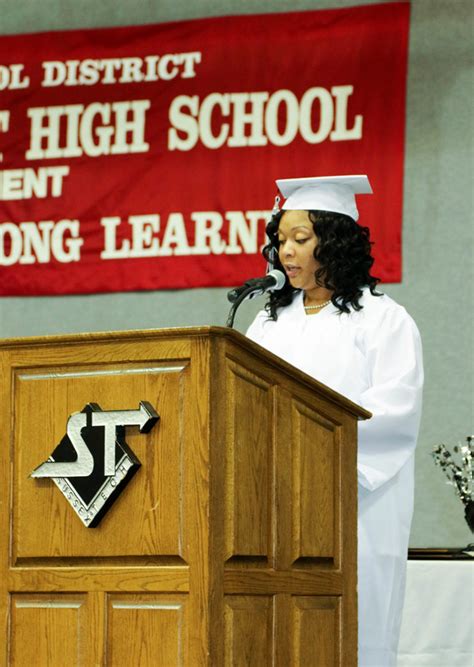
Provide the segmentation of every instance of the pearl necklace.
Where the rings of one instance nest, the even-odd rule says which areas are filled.
[[[324,307],[330,304],[331,303],[331,299],[328,300],[318,305],[304,306],[305,311],[316,310],[322,309]]]

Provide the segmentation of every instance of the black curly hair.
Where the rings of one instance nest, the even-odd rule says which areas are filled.
[[[375,289],[380,279],[369,274],[374,261],[371,252],[370,230],[357,224],[349,215],[317,210],[307,211],[318,241],[313,255],[321,266],[315,273],[316,284],[333,291],[331,302],[342,313],[350,313],[349,304],[355,310],[361,310],[362,288],[368,286],[373,295],[382,296]],[[284,270],[278,256],[278,232],[280,221],[285,211],[281,210],[272,217],[266,228],[269,242],[263,249],[262,254],[277,269]],[[271,292],[265,307],[271,319],[277,320],[277,309],[289,305],[292,301],[295,293],[301,290],[293,288],[287,278],[284,287],[278,291]]]

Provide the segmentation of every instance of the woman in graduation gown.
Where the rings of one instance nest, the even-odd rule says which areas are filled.
[[[359,424],[358,439],[358,483],[359,499],[358,524],[359,667],[395,667],[404,595],[407,550],[413,507],[414,479],[414,453],[420,418],[423,377],[421,342],[416,325],[402,306],[376,290],[377,279],[369,274],[373,263],[368,229],[359,225],[355,195],[371,193],[367,176],[291,179],[276,182],[286,200],[280,212],[277,208],[267,228],[269,240],[263,254],[274,267],[287,273],[283,289],[271,293],[265,310],[258,313],[246,336],[371,412],[372,418]]]

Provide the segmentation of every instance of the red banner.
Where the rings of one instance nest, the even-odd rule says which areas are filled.
[[[400,281],[406,71],[409,7],[405,2],[333,10],[219,18],[127,28],[74,31],[1,37],[0,47],[0,295],[56,294],[234,285],[265,271],[260,249],[265,239],[264,230],[276,191],[275,178],[368,173],[375,195],[359,197],[360,223],[371,227],[376,257],[375,273],[387,282]]]

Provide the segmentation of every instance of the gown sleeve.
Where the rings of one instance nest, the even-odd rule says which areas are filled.
[[[246,337],[259,344],[263,344],[264,331],[263,330],[263,324],[268,317],[267,313],[264,311],[259,311],[256,316],[254,320],[247,330],[246,333]]]
[[[368,368],[368,387],[360,396],[360,404],[373,414],[372,418],[359,424],[358,469],[358,482],[367,489],[373,491],[394,477],[413,454],[416,444],[421,412],[423,377],[422,348],[419,332],[414,322],[402,307],[395,307],[388,310],[380,320],[371,323],[363,338],[364,351]]]

